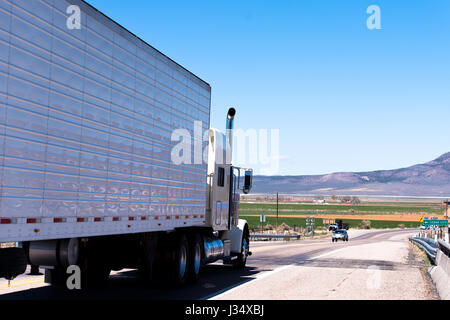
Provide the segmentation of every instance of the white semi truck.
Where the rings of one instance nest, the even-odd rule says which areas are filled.
[[[249,252],[249,225],[238,217],[239,192],[249,193],[252,181],[252,170],[232,167],[231,160],[233,119],[236,111],[232,107],[227,114],[227,134],[209,128],[210,118],[211,89],[208,84],[81,0],[0,0],[0,277],[11,279],[24,272],[27,265],[44,267],[46,283],[64,284],[69,266],[78,265],[83,285],[99,284],[105,281],[113,269],[138,268],[144,280],[161,279],[176,284],[198,280],[201,265],[221,260],[226,264],[244,267]],[[181,139],[175,140],[173,133],[181,130],[185,138],[190,136],[194,147],[178,152]],[[173,156],[185,158],[208,160],[176,163]]]

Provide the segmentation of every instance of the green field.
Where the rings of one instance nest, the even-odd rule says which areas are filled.
[[[330,215],[330,217],[337,215],[347,215],[350,217],[354,215],[396,215],[413,214],[427,216],[442,216],[445,209],[444,205],[440,202],[387,202],[363,202],[357,205],[333,203],[329,204],[297,203],[279,203],[279,215]],[[239,207],[240,215],[249,222],[250,228],[258,228],[260,224],[259,219],[259,214],[276,215],[276,203],[268,203],[266,202],[254,203],[241,202]],[[420,226],[420,222],[390,221],[392,218],[385,221],[377,220],[371,220],[371,228],[396,228],[400,225],[410,228],[415,228]],[[295,226],[304,228],[306,224],[305,218],[293,217],[278,217],[279,224],[285,223],[291,227]],[[364,220],[360,219],[348,219],[342,218],[343,222],[349,224],[351,228],[356,228]],[[276,225],[276,217],[266,217],[266,224]],[[315,227],[323,227],[322,218],[316,218],[315,223]],[[244,215],[258,215],[253,217]]]
[[[444,206],[440,203],[396,203],[388,204],[385,202],[381,204],[375,203],[363,203],[359,205],[341,204],[331,204],[327,205],[319,204],[303,204],[297,203],[279,204],[279,214],[312,214],[316,213],[327,214],[412,214],[435,215],[442,215],[444,211]],[[262,214],[260,213],[271,214],[276,213],[276,204],[272,203],[240,203],[240,213],[243,214]]]
[[[371,229],[382,229],[397,228],[401,224],[408,228],[416,228],[420,226],[419,222],[390,221],[389,221],[381,221],[371,220]],[[306,219],[302,218],[279,218],[278,223],[279,225],[283,223],[287,224],[292,228],[295,226],[305,228],[306,224]],[[260,227],[259,217],[240,217],[243,219],[247,220],[249,224],[250,229],[256,229]],[[351,228],[356,228],[363,220],[347,220],[343,219],[343,222],[349,224]],[[271,224],[269,225],[276,226],[276,217],[266,217],[266,223],[263,225]],[[323,227],[322,219],[315,219],[315,227]]]

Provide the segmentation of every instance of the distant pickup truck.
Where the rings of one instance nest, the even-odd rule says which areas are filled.
[[[330,231],[334,231],[338,229],[339,229],[339,227],[337,223],[332,223],[334,224],[330,224],[328,230]]]
[[[343,221],[341,220],[336,220],[337,222],[329,225],[328,231],[334,231],[339,229],[343,229],[348,230],[349,228],[349,224],[341,222]]]

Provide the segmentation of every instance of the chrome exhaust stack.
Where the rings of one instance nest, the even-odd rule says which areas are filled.
[[[233,141],[233,131],[234,119],[236,112],[235,108],[231,107],[228,111],[227,115],[226,126],[226,163],[231,164],[232,159]]]

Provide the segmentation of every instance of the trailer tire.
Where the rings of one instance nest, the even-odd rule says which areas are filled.
[[[201,236],[197,233],[192,235],[190,240],[189,247],[188,266],[187,264],[188,280],[189,282],[194,283],[198,281],[199,279],[201,263],[202,255],[202,240]]]
[[[81,285],[82,289],[89,288],[100,288],[105,286],[109,277],[111,271],[111,267],[109,263],[109,251],[105,249],[104,242],[90,240],[80,253],[78,264],[81,271]]]
[[[87,257],[81,262],[84,263],[80,266],[81,270],[81,278],[82,288],[98,288],[105,287],[110,274],[111,270],[104,262],[99,259],[93,258],[91,257]]]
[[[157,245],[157,236],[148,236],[143,239],[142,251],[141,256],[141,262],[139,266],[139,270],[145,284],[149,285],[153,283],[156,277],[155,272],[156,267],[155,264],[155,260]]]

